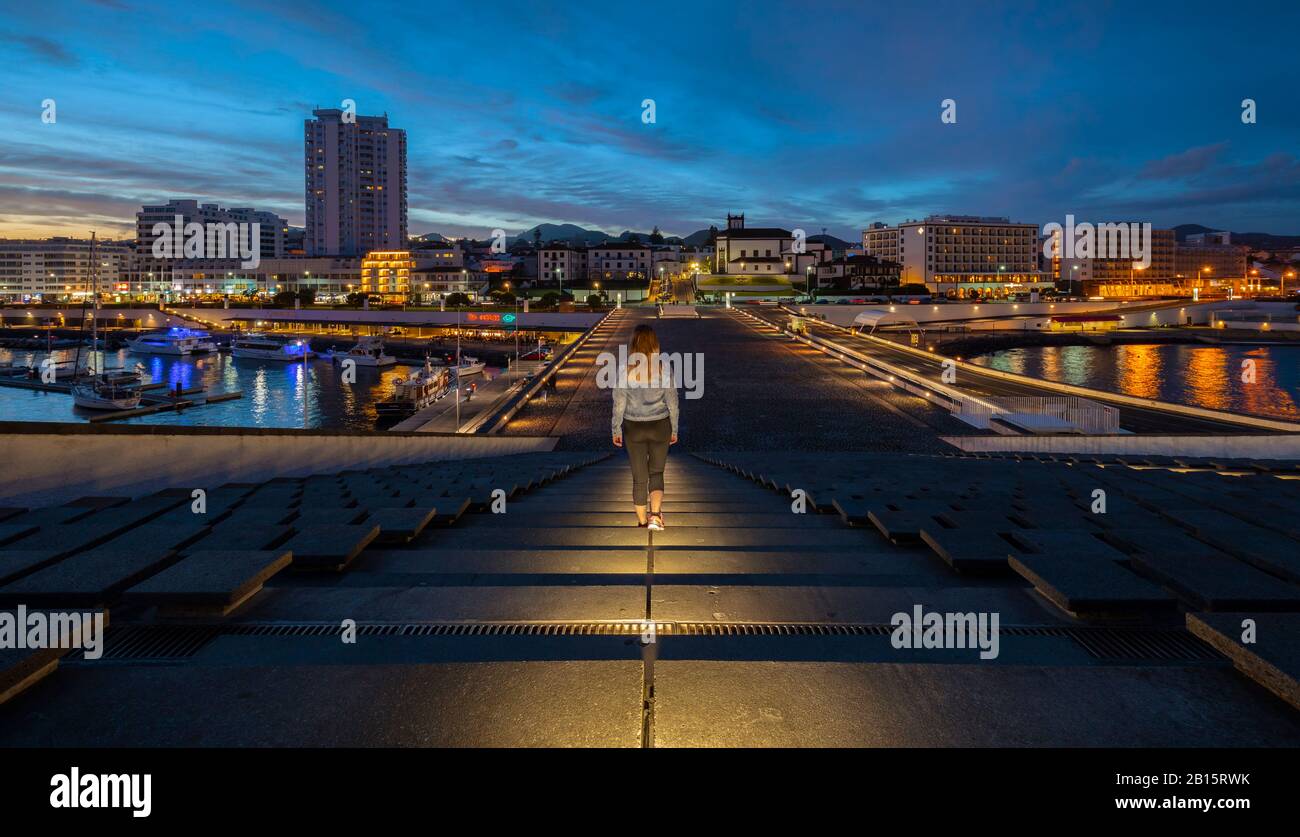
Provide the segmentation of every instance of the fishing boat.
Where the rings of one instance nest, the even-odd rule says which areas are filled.
[[[142,396],[139,390],[119,382],[115,376],[94,370],[92,362],[88,360],[87,365],[88,377],[84,379],[74,379],[71,390],[75,405],[82,408],[102,410],[129,410],[139,406]],[[98,270],[92,267],[91,297],[93,304],[91,315],[92,332],[90,345],[94,347],[98,343],[96,308],[98,303],[97,278]],[[91,246],[91,265],[97,265],[95,253],[95,235],[92,231]],[[80,368],[80,346],[74,361],[74,370]],[[83,300],[82,322],[84,327],[85,317],[85,301]]]
[[[343,354],[336,354],[332,356],[335,363],[341,363],[349,359],[354,361],[357,366],[378,367],[386,367],[396,364],[396,358],[385,353],[383,339],[371,336],[362,336],[355,345]]]
[[[147,332],[126,341],[127,346],[132,352],[182,356],[191,354],[217,351],[217,346],[206,332],[174,327],[169,329]]]
[[[434,403],[453,390],[453,378],[447,367],[434,367],[428,360],[423,367],[405,378],[399,378],[394,381],[394,392],[389,398],[376,403],[376,410],[381,418],[404,418]]]
[[[234,357],[241,358],[296,362],[315,357],[316,353],[311,350],[306,340],[270,335],[259,332],[249,332],[238,336],[231,343],[231,352]]]

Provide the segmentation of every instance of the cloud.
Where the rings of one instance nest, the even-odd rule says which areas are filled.
[[[1,40],[24,47],[32,54],[54,65],[67,68],[76,68],[79,63],[76,57],[60,44],[45,37],[34,35],[0,35]]]
[[[1189,177],[1204,172],[1215,164],[1229,147],[1227,141],[1193,148],[1146,163],[1138,175],[1139,179],[1164,180]]]

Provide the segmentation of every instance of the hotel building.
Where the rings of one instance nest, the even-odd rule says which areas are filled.
[[[96,278],[102,298],[130,291],[126,279],[133,256],[134,245],[130,242],[97,241],[93,247],[98,266],[92,265],[91,252],[92,246],[89,240],[57,237],[43,240],[0,240],[0,299],[11,302],[66,301],[85,298],[92,286],[92,278]]]
[[[1054,256],[1050,259],[1052,277],[1067,292],[1091,297],[1122,298],[1175,295],[1184,292],[1175,270],[1176,235],[1173,230],[1152,229],[1149,246],[1151,258],[1149,266],[1145,268],[1135,267],[1133,258],[1061,258]],[[1059,233],[1052,242],[1052,252],[1059,252]]]
[[[1237,280],[1237,284],[1244,283],[1248,268],[1249,248],[1241,245],[1204,243],[1198,244],[1185,241],[1178,243],[1175,252],[1174,273],[1185,281],[1199,287],[1205,287],[1229,280]]]
[[[393,251],[407,248],[407,155],[405,130],[389,128],[387,116],[353,116],[348,122],[340,109],[318,109],[304,124],[306,229],[304,240],[307,256],[360,256],[373,251]]]
[[[932,215],[923,220],[889,226],[877,223],[863,231],[863,246],[867,255],[900,264],[900,284],[923,284],[932,292],[958,297],[973,296],[1004,296],[1010,293],[1052,288],[1053,281],[1039,269],[1039,233],[1036,224],[1014,223],[1003,217]]]

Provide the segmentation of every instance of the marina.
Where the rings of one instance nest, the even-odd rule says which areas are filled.
[[[160,406],[148,397],[159,390],[175,391],[178,386],[183,394],[206,392],[201,402],[214,405],[230,399],[235,392],[244,397],[210,410],[195,410],[185,403],[178,409],[155,409],[116,420],[125,423],[259,428],[303,428],[305,410],[307,428],[339,430],[376,430],[379,415],[377,405],[393,393],[396,380],[405,378],[419,366],[400,363],[381,368],[357,366],[353,382],[346,382],[340,365],[325,357],[315,356],[308,359],[305,397],[301,356],[294,362],[236,357],[226,352],[183,356],[139,355],[125,349],[94,353],[106,370],[115,367],[142,372],[144,397],[141,409]],[[74,422],[91,420],[93,412],[76,407],[67,395],[73,350],[61,350],[51,353],[0,349],[0,367],[9,362],[20,374],[0,375],[0,421]],[[41,361],[53,356],[62,373],[57,383],[42,385],[39,376]],[[479,377],[481,387],[504,371],[502,367],[487,365]],[[30,379],[24,370],[35,367],[37,379]]]

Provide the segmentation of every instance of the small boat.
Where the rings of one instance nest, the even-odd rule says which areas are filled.
[[[396,358],[385,353],[382,339],[371,336],[364,336],[359,338],[358,342],[345,353],[332,355],[334,363],[340,363],[348,359],[353,360],[357,366],[378,367],[386,367],[396,363]]]
[[[232,342],[231,352],[234,357],[256,359],[297,362],[317,356],[305,340],[274,336],[258,332],[249,332],[236,337]]]
[[[132,352],[181,356],[197,353],[217,351],[217,346],[206,332],[175,327],[165,330],[147,332],[126,341],[126,345]]]
[[[137,390],[114,382],[104,376],[97,376],[92,379],[75,383],[71,388],[75,406],[91,409],[110,410],[128,410],[138,407],[141,401],[141,393]]]
[[[452,375],[446,367],[435,367],[427,360],[424,367],[408,376],[394,380],[394,392],[389,398],[376,403],[376,409],[380,417],[404,418],[434,403],[452,391],[453,385]]]
[[[448,368],[456,375],[464,377],[482,373],[485,368],[486,364],[477,358],[466,355],[462,355],[459,365],[449,365]]]

